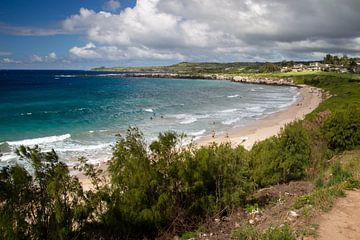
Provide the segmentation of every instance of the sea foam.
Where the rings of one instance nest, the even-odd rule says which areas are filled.
[[[8,144],[12,146],[18,146],[23,145],[28,146],[40,144],[50,143],[54,142],[63,141],[69,138],[71,138],[71,135],[69,134],[63,134],[65,135],[54,136],[44,137],[40,138],[28,139],[17,141],[7,141],[7,145]]]
[[[235,119],[231,119],[224,121],[222,121],[222,124],[226,125],[230,125],[239,121],[240,121],[240,118],[233,118]]]
[[[143,110],[146,112],[154,113],[152,112],[154,112],[153,109],[149,108]]]
[[[202,135],[207,131],[205,129],[195,132],[189,132],[188,135],[191,136],[201,136]]]
[[[240,96],[237,94],[236,95],[232,95],[226,97],[228,98],[236,98]]]

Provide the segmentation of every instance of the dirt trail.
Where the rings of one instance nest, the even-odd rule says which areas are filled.
[[[360,190],[355,191],[346,191],[346,197],[338,200],[334,205],[331,211],[320,216],[318,221],[319,227],[318,231],[319,237],[316,239],[323,240],[349,240],[353,239],[356,240],[360,239]]]

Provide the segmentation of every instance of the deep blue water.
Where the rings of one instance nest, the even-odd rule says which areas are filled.
[[[100,155],[110,152],[110,146],[115,140],[114,134],[124,132],[128,126],[138,126],[149,140],[153,139],[160,132],[167,130],[172,130],[186,133],[190,136],[199,137],[210,134],[212,129],[225,132],[234,127],[242,126],[249,122],[280,110],[293,102],[298,91],[293,88],[234,83],[227,81],[142,78],[127,78],[98,76],[99,72],[85,71],[44,71],[32,70],[14,71],[0,70],[0,149],[4,154],[2,161],[10,159],[9,153],[17,146],[21,144],[38,144],[45,150],[52,148],[68,157],[83,152],[91,158],[91,154]]]

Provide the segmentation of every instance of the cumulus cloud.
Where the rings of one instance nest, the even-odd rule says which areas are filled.
[[[103,7],[104,10],[107,11],[113,12],[118,10],[121,6],[120,2],[115,0],[110,0],[106,2]]]
[[[43,57],[42,57],[38,55],[35,54],[30,57],[30,61],[35,63],[36,62],[43,62]]]
[[[57,60],[57,56],[55,52],[52,52],[48,54],[45,58],[45,60],[50,61],[56,61]]]
[[[113,13],[109,10],[97,12],[89,9],[81,8],[78,14],[68,17],[63,23],[64,30],[71,33],[84,35],[90,43],[82,47],[74,47],[69,50],[72,57],[91,59],[101,58],[112,59],[154,59],[214,61],[282,60],[286,58],[299,59],[313,59],[325,53],[343,53],[351,55],[359,54],[360,23],[360,2],[356,0],[305,0],[301,1],[291,0],[248,0],[244,1],[232,0],[225,1],[219,0],[138,0],[133,8],[127,8],[118,13]]]
[[[184,56],[178,53],[174,53],[150,49],[146,47],[129,47],[125,50],[116,46],[105,46],[97,47],[91,42],[82,47],[75,46],[69,50],[70,53],[73,58],[94,59],[122,60],[142,59],[153,60],[173,60],[171,59],[183,60]]]
[[[12,64],[14,63],[17,64],[22,62],[15,60],[11,58],[3,58],[0,62],[6,64]]]
[[[82,47],[74,47],[69,50],[70,54],[74,57],[82,58],[87,59],[93,59],[102,57],[97,53],[96,48],[96,47],[93,43],[89,43]]]
[[[40,63],[44,62],[46,63],[51,62],[55,62],[57,60],[57,56],[55,52],[52,52],[47,55],[43,56],[42,56],[35,54],[30,57],[30,62],[33,63]]]

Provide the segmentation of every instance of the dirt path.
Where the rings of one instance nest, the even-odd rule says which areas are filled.
[[[346,192],[346,197],[338,200],[334,205],[331,211],[322,215],[319,219],[319,230],[318,228],[319,237],[316,239],[325,240],[347,240],[351,239],[356,240],[360,239],[360,190],[355,191],[350,191]]]

